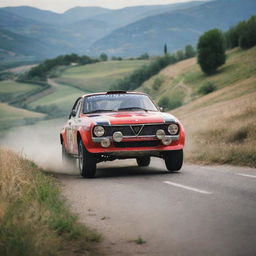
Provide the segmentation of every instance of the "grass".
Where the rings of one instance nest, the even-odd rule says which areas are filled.
[[[23,158],[12,152],[4,149],[0,149],[0,223],[1,227],[0,232],[0,254],[7,256],[53,255],[98,255],[95,248],[96,242],[100,242],[100,236],[79,223],[76,216],[72,214],[60,194],[60,188],[53,177],[45,174],[32,162]]]
[[[216,85],[218,89],[234,84],[247,79],[251,77],[252,75],[256,73],[256,64],[255,60],[256,52],[256,46],[248,50],[235,49],[228,53],[227,57],[226,64],[219,69],[216,74],[208,77],[202,73],[198,65],[195,65],[183,75],[185,83],[189,85],[193,90],[195,93],[201,85],[206,82],[210,82]]]
[[[54,88],[54,92],[50,94],[38,99],[34,101],[29,104],[30,107],[34,108],[37,106],[44,106],[55,105],[59,108],[68,112],[70,111],[76,99],[82,95],[85,94],[84,91],[71,87],[63,85],[61,85]]]
[[[157,102],[163,97],[166,96],[171,100],[179,99],[183,102],[187,100],[186,99],[191,89],[184,84],[184,79],[183,74],[190,70],[195,64],[195,58],[183,61],[176,63],[178,64],[171,65],[161,71],[161,72],[142,84],[143,85],[136,90],[141,91],[150,94],[153,99]],[[161,85],[157,89],[155,84],[157,80],[161,80]],[[189,97],[190,99],[190,94]]]
[[[149,61],[141,60],[124,60],[122,61],[114,61],[102,62],[83,66],[75,67],[70,68],[63,72],[60,78],[56,79],[58,82],[78,88],[87,92],[98,92],[107,91],[113,83],[117,80],[122,78],[141,66],[147,64]]]
[[[143,238],[139,237],[135,240],[134,241],[135,243],[139,245],[145,244],[146,242]]]
[[[185,150],[185,156],[187,161],[195,163],[210,164],[227,164],[242,165],[256,167],[256,121],[255,123],[256,109],[256,46],[248,50],[234,49],[228,52],[226,64],[221,67],[216,74],[209,76],[204,75],[196,63],[196,59],[189,59],[163,69],[160,73],[144,83],[138,90],[143,91],[150,94],[157,103],[163,96],[167,96],[170,100],[175,99],[183,100],[183,106],[172,111],[182,122],[185,127],[187,138]],[[209,84],[214,85],[214,90],[206,95],[202,95],[199,89]],[[161,85],[157,89],[155,84],[156,79],[161,79]]]
[[[173,112],[184,124],[187,136],[187,143],[185,151],[186,160],[194,163],[211,164],[229,164],[256,167],[256,124],[255,120],[256,112],[256,75],[252,73],[252,77],[241,81],[199,98]]]
[[[34,84],[18,83],[12,80],[8,80],[4,81],[1,81],[0,84],[0,99],[3,101],[9,101],[33,91],[41,87],[39,86]]]
[[[8,105],[9,104],[4,103],[0,103],[0,130],[2,130],[13,126],[20,125],[30,122],[34,120],[39,120],[45,117],[45,115],[40,113],[34,112]]]
[[[214,84],[218,90],[219,89],[241,82],[253,76],[256,72],[256,46],[246,51],[237,49],[228,52],[226,64],[221,67],[215,75],[207,76],[201,71],[199,66],[196,63],[196,59],[194,58],[182,61],[174,65],[171,65],[164,69],[157,75],[145,82],[137,91],[143,91],[150,94],[157,103],[163,96],[167,96],[171,99],[176,98],[182,99],[183,103],[185,104],[201,96],[199,92],[201,87],[207,84]],[[156,93],[154,89],[154,81],[158,78],[162,79],[162,84]]]

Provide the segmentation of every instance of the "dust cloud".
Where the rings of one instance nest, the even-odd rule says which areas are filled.
[[[60,142],[59,137],[60,132],[65,123],[65,120],[60,120],[56,120],[44,121],[34,125],[13,128],[1,135],[0,142],[1,146],[9,148],[29,159],[35,162],[40,167],[53,172],[75,174],[79,173],[75,167],[69,167],[62,164],[61,150],[61,146]]]

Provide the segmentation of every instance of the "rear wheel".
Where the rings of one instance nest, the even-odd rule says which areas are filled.
[[[180,170],[182,166],[183,162],[183,150],[178,150],[174,151],[170,151],[165,153],[164,160],[165,160],[166,168],[171,172],[176,172]]]
[[[92,153],[87,152],[81,139],[79,142],[79,156],[78,161],[79,165],[80,175],[85,178],[92,178],[95,176],[96,172],[96,160]]]
[[[144,167],[149,166],[151,158],[150,160],[150,157],[137,157],[136,160],[139,167]]]

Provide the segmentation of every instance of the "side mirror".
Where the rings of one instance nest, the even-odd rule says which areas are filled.
[[[71,116],[74,117],[76,116],[76,111],[73,109],[71,113]]]
[[[164,107],[159,107],[159,108],[162,113],[164,109],[162,108]]]

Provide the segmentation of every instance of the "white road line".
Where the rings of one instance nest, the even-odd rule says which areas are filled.
[[[164,181],[163,183],[177,187],[182,188],[188,190],[189,190],[200,193],[205,194],[214,194],[211,192],[207,192],[209,191],[202,190],[195,188],[191,187],[176,183],[168,181]]]
[[[251,178],[256,178],[256,176],[254,175],[245,174],[241,173],[238,173],[237,175]]]

